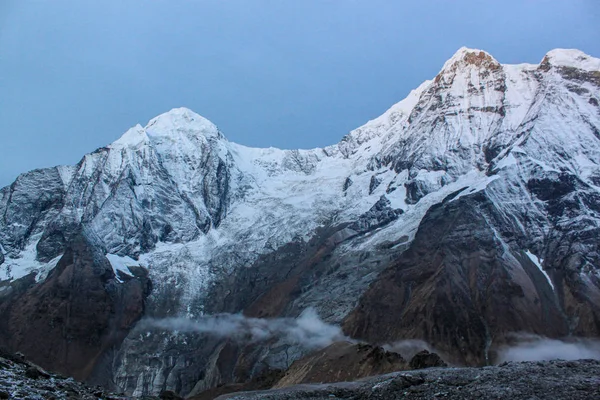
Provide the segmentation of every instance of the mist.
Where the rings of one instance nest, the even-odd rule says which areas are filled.
[[[503,347],[498,350],[498,363],[509,361],[543,361],[557,359],[565,360],[594,359],[600,360],[600,341],[582,338],[570,338],[562,340],[546,338],[534,335],[524,334],[513,336],[517,344]]]
[[[139,331],[164,331],[180,333],[193,333],[204,334],[219,338],[226,338],[242,343],[253,343],[275,339],[290,345],[297,345],[307,350],[314,350],[323,348],[337,341],[357,342],[344,335],[340,327],[324,322],[313,308],[307,308],[296,318],[276,318],[268,319],[247,317],[241,314],[231,314],[225,313],[200,317],[196,319],[177,317],[159,319],[147,318],[140,321],[135,329]],[[594,359],[600,360],[600,341],[582,338],[554,339],[528,334],[511,334],[511,344],[497,348],[496,364],[509,361],[543,361],[557,359],[565,360]],[[401,354],[408,361],[417,353],[423,350],[438,352],[431,345],[421,340],[403,340],[382,346],[387,350]]]
[[[226,338],[245,343],[259,342],[274,339],[278,339],[290,344],[298,345],[308,350],[323,348],[334,342],[343,340],[352,341],[342,333],[340,326],[328,324],[321,320],[314,309],[308,308],[297,318],[279,318],[267,319],[246,317],[240,314],[220,314],[209,316],[203,316],[197,319],[178,317],[159,319],[144,319],[137,325],[136,330],[151,331],[168,331],[172,332],[205,334],[220,338]]]
[[[573,337],[561,339],[552,339],[536,335],[523,333],[513,333],[509,337],[510,344],[500,346],[497,350],[495,364],[512,361],[516,362],[529,361],[568,360],[593,359],[600,360],[600,340]],[[423,350],[436,353],[446,361],[444,354],[423,340],[411,339],[387,344],[383,346],[386,350],[401,354],[406,360],[410,360],[414,355]]]
[[[410,360],[415,355],[420,352],[424,350],[431,352],[436,352],[428,343],[422,340],[414,339],[409,339],[405,340],[399,341],[392,343],[383,345],[383,348],[387,351],[389,351],[400,354],[405,360]]]

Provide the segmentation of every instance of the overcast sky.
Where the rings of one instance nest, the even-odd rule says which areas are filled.
[[[600,0],[416,0],[411,2],[391,0],[0,0],[0,187],[8,184],[21,172],[40,167],[75,163],[86,153],[114,141],[130,127],[177,106],[185,106],[215,122],[229,139],[245,145],[308,148],[333,144],[352,129],[381,114],[424,80],[433,78],[444,63],[461,45],[487,50],[502,63],[539,62],[550,48],[577,48],[600,58]]]

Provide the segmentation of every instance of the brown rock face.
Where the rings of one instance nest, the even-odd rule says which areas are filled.
[[[138,268],[131,272],[137,275],[120,284],[116,279],[110,264],[101,251],[91,245],[84,236],[80,235],[67,250],[54,269],[43,283],[35,284],[32,276],[26,277],[6,295],[0,298],[0,344],[12,351],[22,352],[27,358],[47,369],[72,376],[79,380],[85,380],[91,377],[103,354],[114,346],[119,345],[135,322],[140,318],[144,310],[144,301],[151,288],[146,269]]]
[[[358,306],[344,321],[344,330],[348,335],[373,343],[390,343],[404,339],[423,339],[448,356],[451,362],[469,365],[482,365],[493,361],[493,347],[503,342],[505,335],[511,332],[530,332],[551,337],[566,336],[569,332],[568,322],[555,295],[542,274],[520,250],[511,250],[499,239],[495,226],[507,225],[494,210],[494,206],[484,194],[473,194],[432,207],[423,220],[411,247],[373,283],[361,299]],[[586,301],[571,299],[567,305],[574,303],[580,307],[579,315],[591,321],[596,313]],[[596,332],[596,328],[591,322],[585,329],[588,334]]]
[[[447,71],[443,71],[435,77],[434,83],[439,83],[444,81],[444,74],[449,75],[452,80],[456,71],[461,66],[471,66],[480,70],[480,72],[485,79],[491,72],[500,70],[502,67],[494,58],[485,52],[481,51],[477,52],[472,51],[464,52],[462,59],[458,60],[453,64],[449,68]]]
[[[364,377],[382,374],[407,369],[407,364],[400,354],[386,351],[383,348],[366,344],[355,344],[348,342],[337,342],[321,350],[294,362],[286,372],[284,376],[273,388],[281,388],[303,383],[335,382],[350,381],[356,380]]]

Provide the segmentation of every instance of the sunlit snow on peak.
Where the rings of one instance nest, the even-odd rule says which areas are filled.
[[[175,108],[150,120],[145,128],[150,136],[171,136],[184,133],[188,136],[203,136],[207,138],[223,138],[223,135],[214,123],[185,107],[180,108]]]
[[[592,57],[581,51],[576,49],[554,49],[546,54],[544,61],[546,61],[550,64],[556,66],[577,68],[588,71],[600,71],[600,59]]]

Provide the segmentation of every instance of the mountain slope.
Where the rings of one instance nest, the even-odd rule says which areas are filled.
[[[569,335],[597,336],[600,332],[600,254],[598,246],[600,212],[600,61],[575,50],[552,50],[539,65],[503,65],[483,51],[460,48],[433,80],[426,82],[378,118],[351,132],[336,145],[312,150],[255,149],[232,143],[210,122],[187,109],[175,109],[150,121],[145,128],[137,125],[112,144],[85,156],[76,166],[51,168],[23,174],[10,186],[0,190],[0,296],[28,278],[28,293],[33,293],[72,246],[83,228],[92,235],[112,265],[116,285],[138,265],[147,268],[154,288],[146,301],[146,317],[184,316],[190,318],[207,313],[238,312],[257,317],[295,316],[312,306],[327,323],[342,324],[348,335],[378,344],[413,338],[426,340],[456,362],[480,365],[494,360],[494,349],[512,332],[523,331],[557,337]],[[198,393],[221,383],[243,380],[268,368],[284,368],[306,352],[299,344],[276,341],[260,345],[226,342],[202,335],[162,332],[132,333],[120,344],[98,358],[89,379],[137,394],[174,390],[182,394]]]

